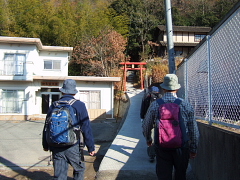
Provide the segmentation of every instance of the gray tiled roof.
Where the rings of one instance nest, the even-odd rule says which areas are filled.
[[[211,28],[210,27],[206,27],[192,26],[173,26],[173,31],[189,32],[210,32]],[[162,31],[166,31],[166,26],[164,25],[159,25],[158,28]]]
[[[198,42],[174,42],[174,46],[185,46],[194,47],[200,43]],[[167,42],[163,41],[158,42],[163,46],[167,46]]]

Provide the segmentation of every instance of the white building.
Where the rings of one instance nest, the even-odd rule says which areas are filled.
[[[43,46],[39,38],[6,37],[0,36],[0,120],[25,120],[44,119],[47,112],[48,108],[52,101],[58,100],[61,95],[59,89],[65,79],[72,79],[76,80],[79,93],[75,96],[86,104],[91,119],[102,118],[113,118],[114,82],[120,81],[120,77],[99,77],[77,76],[68,76],[68,63],[74,48],[70,47]]]

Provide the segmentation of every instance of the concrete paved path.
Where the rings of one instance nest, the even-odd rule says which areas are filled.
[[[96,176],[96,180],[157,180],[155,169],[156,162],[152,163],[148,161],[147,151],[147,147],[146,142],[142,133],[142,130],[140,118],[140,109],[141,103],[144,93],[144,91],[128,87],[127,93],[130,99],[130,107],[126,118],[122,127],[106,154],[102,161]],[[187,180],[196,180],[191,170],[190,163],[187,170]]]
[[[42,146],[42,130],[44,125],[44,121],[5,121],[0,121],[0,142],[1,140],[0,147],[0,168],[6,167],[17,168],[28,168],[36,166],[47,166],[48,164],[50,152],[43,151]]]
[[[97,179],[100,180],[121,180],[138,180],[145,179],[143,180],[151,179],[152,180],[157,179],[155,171],[155,163],[151,163],[148,161],[147,150],[147,146],[144,138],[142,134],[142,131],[140,117],[140,111],[141,101],[144,93],[142,90],[138,90],[130,89],[127,93],[130,99],[130,107],[127,116],[121,129],[104,157],[97,173]]]

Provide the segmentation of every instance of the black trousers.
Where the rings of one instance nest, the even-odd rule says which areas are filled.
[[[172,150],[168,150],[157,147],[156,148],[156,172],[158,179],[159,180],[172,180],[173,174],[173,168],[175,169],[174,174],[175,180],[186,180],[186,173],[188,165],[189,159],[189,148],[183,147],[185,148],[180,148]]]

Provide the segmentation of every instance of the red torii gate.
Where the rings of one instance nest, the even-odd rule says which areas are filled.
[[[143,68],[143,64],[144,65],[148,64],[145,62],[122,62],[119,64],[124,65],[124,68],[120,68],[124,70],[124,91],[126,91],[126,81],[127,83],[126,78],[127,80],[126,74],[127,70],[140,70],[140,75],[141,85],[141,89],[144,89],[143,84],[142,70],[144,70],[147,68]],[[134,65],[140,65],[140,67],[136,68],[135,69]],[[127,67],[127,65],[131,65],[131,67]]]

